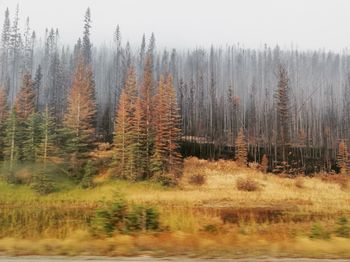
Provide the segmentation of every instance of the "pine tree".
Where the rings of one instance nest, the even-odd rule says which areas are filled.
[[[22,78],[22,85],[20,90],[16,98],[16,111],[18,119],[23,122],[27,120],[29,116],[35,112],[36,93],[33,87],[33,82],[31,79],[31,75],[28,73],[24,73],[23,77]]]
[[[153,153],[154,133],[153,112],[154,114],[153,106],[154,98],[153,75],[153,63],[152,56],[148,53],[145,63],[143,79],[143,83],[140,90],[141,104],[141,123],[140,121],[142,136],[141,145],[145,155],[145,166],[144,175],[148,178],[151,174],[150,170],[151,166],[151,157]]]
[[[289,135],[290,137],[289,130],[290,119],[289,104],[289,87],[288,83],[289,81],[286,69],[280,65],[278,74],[279,78],[278,86],[276,92],[275,96],[277,101],[276,103],[277,107],[277,145],[280,145],[282,148],[282,161],[285,162],[286,160],[286,148],[289,142]]]
[[[65,132],[68,138],[67,144],[69,152],[75,154],[86,153],[95,140],[95,121],[96,107],[94,95],[94,89],[93,82],[91,78],[91,68],[85,69],[84,63],[81,57],[76,69],[72,85],[68,99],[68,104],[66,113],[64,119]]]
[[[155,100],[154,122],[155,128],[155,146],[154,153],[152,157],[152,171],[164,173],[167,172],[177,176],[181,174],[182,168],[182,159],[179,153],[179,142],[181,138],[181,131],[180,127],[181,121],[179,113],[179,108],[176,99],[175,89],[174,91],[172,76],[168,76],[166,80],[161,76],[159,83],[158,91]]]
[[[248,154],[246,140],[245,142],[245,137],[243,128],[240,128],[238,135],[235,142],[236,154],[236,162],[241,166],[246,166],[247,164],[247,158]]]
[[[43,75],[42,74],[42,70],[40,65],[39,65],[36,70],[33,85],[33,87],[36,94],[35,109],[37,112],[39,109],[39,96],[41,84]]]
[[[130,136],[129,132],[130,124],[130,119],[128,116],[127,108],[128,98],[124,88],[119,99],[118,107],[116,115],[117,115],[115,127],[115,133],[114,140],[115,152],[114,150],[115,162],[114,164],[117,168],[117,172],[118,172],[117,176],[123,178],[129,178],[130,174],[130,168],[129,164],[130,160],[130,152],[128,152],[128,149],[130,141]]]
[[[347,146],[344,140],[343,140],[339,143],[338,147],[337,160],[337,164],[340,169],[340,173],[345,175],[346,174],[348,173],[349,169],[349,162],[348,155],[349,157]]]
[[[8,74],[8,63],[9,55],[10,35],[10,27],[11,29],[9,14],[9,9],[7,8],[5,12],[5,17],[2,29],[1,40],[1,78],[0,80],[3,85],[7,82]]]
[[[10,171],[12,172],[14,167],[16,163],[19,159],[19,152],[20,154],[19,145],[19,125],[17,115],[17,111],[15,107],[11,110],[10,114],[5,123],[5,127],[4,134],[5,132],[4,143],[4,160],[8,162],[9,164]]]
[[[154,117],[153,121],[154,121],[155,134],[154,151],[151,161],[151,168],[152,172],[159,172],[163,173],[166,172],[166,167],[167,149],[168,138],[166,134],[168,112],[168,103],[166,95],[166,85],[165,80],[163,76],[161,76],[159,82],[157,93],[155,97]]]
[[[119,100],[119,104],[116,113],[117,116],[115,126],[115,133],[114,142],[116,151],[115,152],[115,164],[118,168],[121,177],[131,179],[135,179],[139,170],[137,167],[137,157],[136,155],[138,151],[138,122],[135,116],[135,108],[137,97],[136,75],[134,67],[130,67],[127,74],[125,85]]]
[[[180,111],[177,101],[176,96],[175,89],[174,89],[172,76],[169,75],[166,81],[165,93],[167,100],[168,108],[167,106],[166,123],[166,130],[169,135],[166,136],[168,140],[167,145],[167,160],[166,158],[167,171],[174,174],[178,176],[182,174],[182,158],[179,152],[180,147],[179,142],[181,138],[181,117],[179,113]]]
[[[145,173],[146,167],[146,153],[143,149],[143,142],[145,138],[144,133],[142,129],[142,104],[141,100],[138,96],[136,99],[135,106],[134,117],[132,121],[133,127],[133,136],[134,142],[132,147],[133,157],[135,172],[137,175],[141,175]]]
[[[84,19],[84,29],[83,36],[82,51],[84,59],[84,63],[88,66],[91,62],[91,51],[92,45],[90,39],[91,20],[91,14],[90,9],[89,7],[86,11]]]
[[[41,117],[39,113],[32,113],[25,122],[23,128],[20,132],[22,136],[21,142],[22,154],[22,160],[30,162],[35,162],[37,158],[39,146],[41,138],[41,131],[40,127],[41,121]]]
[[[54,141],[56,137],[55,126],[54,118],[51,115],[49,110],[48,105],[46,105],[45,110],[42,114],[41,118],[40,133],[41,135],[39,145],[37,152],[38,158],[44,165],[45,168],[50,157],[54,156],[55,152],[56,152],[56,148],[54,144]]]
[[[2,160],[4,156],[3,153],[4,144],[5,128],[6,121],[8,117],[8,111],[7,96],[6,92],[4,88],[0,88],[0,160]]]

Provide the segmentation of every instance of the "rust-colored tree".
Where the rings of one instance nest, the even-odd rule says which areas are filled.
[[[34,113],[35,112],[36,94],[33,85],[34,84],[29,73],[24,73],[22,79],[22,83],[21,88],[16,98],[16,110],[17,116],[20,121],[26,121],[30,115]]]
[[[349,170],[349,166],[348,151],[347,146],[344,140],[341,140],[338,146],[337,159],[337,164],[340,169],[340,173],[343,174],[347,174]]]
[[[153,108],[154,100],[153,72],[153,66],[152,55],[149,53],[146,58],[145,62],[143,79],[143,83],[140,89],[141,107],[141,127],[140,127],[142,134],[142,149],[145,155],[144,168],[144,177],[151,177],[151,158],[153,154],[154,134],[154,127],[153,116],[154,112]]]
[[[119,99],[119,103],[116,112],[115,132],[114,141],[115,148],[114,157],[115,160],[113,164],[116,168],[117,176],[135,181],[139,170],[138,163],[138,145],[139,129],[138,125],[139,121],[139,117],[135,116],[137,96],[136,76],[134,68],[130,67],[128,71],[124,89],[123,90]]]
[[[247,160],[248,152],[247,145],[245,137],[243,128],[240,128],[238,135],[235,142],[235,148],[236,156],[235,154],[236,162],[241,166],[246,166],[247,164]]]
[[[181,136],[181,118],[179,112],[180,110],[176,100],[176,96],[173,84],[173,79],[169,74],[165,81],[163,77],[160,78],[159,85],[156,97],[154,120],[156,137],[155,140],[155,148],[152,160],[152,171],[165,173],[166,172],[176,176],[182,175],[182,158],[179,152],[179,143]]]
[[[68,103],[67,110],[64,117],[64,124],[66,152],[70,157],[70,161],[73,166],[76,166],[77,162],[76,160],[85,156],[89,149],[91,149],[95,140],[95,121],[96,109],[92,70],[91,66],[85,66],[83,58],[81,56],[76,67],[74,76],[68,99]]]

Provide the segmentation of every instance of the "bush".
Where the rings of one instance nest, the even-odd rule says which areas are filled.
[[[32,189],[36,191],[38,194],[42,195],[46,195],[51,193],[55,191],[55,187],[54,187],[53,183],[46,173],[42,172],[40,172],[40,173],[34,176],[32,186],[31,184]]]
[[[205,225],[203,228],[203,231],[209,233],[217,233],[219,231],[217,226],[212,224],[207,224],[209,225]]]
[[[175,175],[172,174],[158,173],[156,174],[155,174],[153,178],[155,181],[159,183],[163,186],[168,187],[173,187],[177,185],[178,184],[178,180],[176,179]]]
[[[260,186],[258,182],[255,180],[249,177],[245,177],[247,178],[238,178],[236,182],[236,188],[241,191],[244,191],[251,192],[260,190]]]
[[[321,224],[317,223],[312,226],[311,231],[309,237],[312,239],[321,239],[325,240],[330,239],[330,233],[325,230],[322,226]]]
[[[206,176],[202,174],[194,174],[189,177],[189,183],[193,185],[201,186],[205,184],[206,182]]]
[[[89,224],[91,230],[94,235],[107,235],[109,236],[116,232],[121,233],[127,233],[141,231],[155,231],[160,229],[159,220],[159,214],[154,208],[141,205],[133,205],[129,206],[124,199],[118,198],[103,208],[97,210],[94,216]]]
[[[338,237],[350,238],[350,226],[346,217],[340,217],[337,221],[338,228],[337,228],[335,232]]]
[[[81,182],[81,186],[84,188],[92,188],[94,185],[93,181],[93,177],[96,175],[97,171],[92,164],[91,160],[89,160],[84,167],[83,173],[83,177]]]

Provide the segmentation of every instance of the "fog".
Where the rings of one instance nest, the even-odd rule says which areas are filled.
[[[346,0],[220,0],[213,1],[205,0],[179,0],[175,1],[165,0],[71,0],[1,0],[0,5],[0,22],[3,20],[5,8],[9,7],[13,16],[17,2],[20,7],[21,26],[23,29],[26,16],[30,17],[31,27],[35,29],[39,38],[44,36],[45,28],[59,28],[62,43],[73,44],[82,31],[82,22],[84,13],[87,7],[91,8],[93,21],[92,36],[95,45],[111,41],[116,25],[120,25],[124,41],[128,40],[132,43],[139,42],[144,32],[147,36],[153,31],[157,39],[157,45],[178,48],[209,47],[212,43],[216,46],[223,46],[239,42],[243,47],[256,48],[262,47],[265,43],[272,46],[278,44],[283,48],[296,47],[300,49],[330,49],[334,51],[339,51],[349,46],[350,42],[350,18],[348,14],[350,7],[350,2]]]

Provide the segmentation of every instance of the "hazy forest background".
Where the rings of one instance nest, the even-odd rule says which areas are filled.
[[[157,49],[155,35],[140,36],[140,42],[137,48],[131,48],[131,43],[123,41],[122,30],[117,25],[115,32],[110,32],[114,37],[114,42],[109,45],[94,46],[90,39],[91,16],[89,8],[85,15],[81,36],[77,36],[77,42],[74,47],[66,45],[60,41],[59,29],[47,28],[45,36],[37,36],[28,17],[24,27],[20,27],[19,8],[11,13],[6,9],[1,36],[1,70],[0,81],[2,88],[1,121],[5,123],[6,110],[11,110],[18,100],[28,99],[21,90],[28,80],[34,91],[35,112],[44,112],[48,110],[55,130],[62,130],[69,100],[72,95],[70,92],[81,55],[90,72],[92,98],[96,108],[93,117],[93,141],[112,143],[115,132],[116,107],[126,82],[128,68],[133,67],[138,90],[144,84],[145,64],[148,57],[151,61],[150,69],[152,90],[155,96],[158,83],[162,76],[171,75],[181,116],[181,151],[184,156],[195,156],[212,159],[235,157],[234,146],[240,127],[244,131],[249,152],[249,161],[260,163],[264,154],[269,158],[269,170],[313,173],[322,170],[339,170],[335,163],[339,142],[346,146],[349,136],[349,95],[350,88],[349,65],[349,55],[346,49],[341,53],[320,51],[282,50],[277,46],[272,47],[268,46],[258,50],[241,48],[239,44],[222,47],[212,47],[208,49],[195,48],[187,50],[165,49]],[[50,141],[56,145],[61,144],[57,136]],[[7,146],[10,141],[2,141]],[[6,152],[3,157],[6,161]]]

